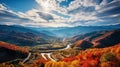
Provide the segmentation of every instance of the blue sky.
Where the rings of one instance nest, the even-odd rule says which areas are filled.
[[[87,26],[110,25],[119,24],[120,22],[120,0],[0,0],[0,24],[13,25],[29,26],[32,27],[66,27],[83,26]]]
[[[0,3],[5,5],[12,10],[17,12],[18,11],[26,12],[27,11],[32,9],[30,8],[34,8],[38,5],[37,4],[34,0],[0,0]]]

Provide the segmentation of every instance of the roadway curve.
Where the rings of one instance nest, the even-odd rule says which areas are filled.
[[[56,61],[51,57],[51,53],[41,53],[42,57],[47,60],[48,59],[44,56],[47,55],[48,57],[51,61]],[[57,49],[60,50],[64,50],[70,48],[70,45],[72,44],[68,44],[65,48],[61,49]]]

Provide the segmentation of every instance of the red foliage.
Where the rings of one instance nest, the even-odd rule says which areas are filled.
[[[100,67],[100,64],[102,64],[102,67],[105,67],[106,65],[109,66],[107,65],[112,65],[112,67],[113,67],[118,64],[120,63],[119,60],[120,62],[120,57],[119,59],[120,54],[119,51],[120,51],[119,47],[120,49],[120,44],[110,47],[104,48],[98,48],[88,49],[84,51],[76,56],[71,57],[62,59],[62,61],[69,62],[73,62],[74,60],[78,60],[79,62],[80,67]],[[104,64],[100,63],[100,59],[101,57],[104,53],[113,52],[114,50],[114,54],[116,55],[118,61],[117,62],[115,61],[111,63],[102,63]]]
[[[17,46],[13,44],[11,44],[4,42],[0,41],[0,47],[6,48],[12,50],[16,51],[20,51],[24,53],[28,53],[29,51],[27,49]]]
[[[69,62],[71,62],[77,58],[74,56],[72,57],[62,59],[62,61]]]

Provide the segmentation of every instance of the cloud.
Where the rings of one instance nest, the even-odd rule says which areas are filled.
[[[104,6],[100,9],[98,10],[96,16],[102,20],[103,20],[100,25],[107,25],[110,24],[108,25],[112,24],[116,24],[120,23],[120,19],[119,21],[120,17],[120,4],[119,6],[120,2],[120,1],[114,0],[116,1],[112,1]],[[100,23],[100,22],[99,21],[99,23]]]
[[[4,10],[8,8],[4,7],[1,3],[0,6],[0,10]]]
[[[7,9],[8,8],[1,4],[0,5],[0,20],[2,23],[11,24],[18,24],[18,26],[21,22],[21,25],[25,26],[42,27],[40,26],[49,27],[70,27],[82,25],[82,26],[89,25],[105,25],[109,24],[120,23],[120,4],[119,6],[120,2],[119,0],[70,0],[72,1],[68,0],[36,0],[34,1],[38,4],[37,8],[30,8],[32,9],[25,12],[14,12],[13,10]],[[66,4],[62,4],[60,3],[64,2],[68,5],[64,6]]]
[[[103,8],[98,11],[99,15],[106,15],[119,14],[120,12],[120,4],[119,6],[120,2],[120,1],[115,1],[117,2],[113,2],[108,4],[103,7],[105,8]]]
[[[49,21],[49,20],[53,20],[54,19],[53,16],[52,16],[49,14],[44,13],[40,12],[37,13],[40,15],[41,19],[42,18]]]
[[[21,24],[26,22],[26,23],[30,21],[28,18],[24,18],[20,17],[20,15],[11,10],[9,10],[4,6],[1,4],[0,5],[1,9],[0,7],[0,24],[14,25],[16,25]]]

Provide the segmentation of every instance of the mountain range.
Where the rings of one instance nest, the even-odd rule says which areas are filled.
[[[32,46],[36,45],[45,44],[49,42],[48,40],[53,38],[54,37],[50,36],[47,35],[34,30],[32,30],[26,27],[18,26],[12,26],[4,25],[0,25],[0,41],[8,42],[9,43],[16,44],[20,46]]]
[[[46,27],[46,28],[41,27],[37,28],[28,27],[13,25],[0,25],[0,41],[9,42],[7,43],[15,44],[21,46],[33,46],[38,45],[51,43],[53,40],[57,40],[57,42],[59,38],[60,39],[69,38],[70,39],[75,36],[75,38],[78,34],[78,36],[84,34],[90,33],[92,34],[96,34],[93,32],[97,32],[100,33],[97,31],[108,31],[118,29],[120,28],[120,24],[116,25],[104,26],[86,26],[70,27],[65,27],[49,28]],[[80,38],[82,38],[81,36]]]
[[[36,30],[40,32],[42,32],[49,35],[62,38],[70,38],[77,35],[82,34],[93,32],[97,31],[108,30],[112,30],[119,29],[120,28],[120,24],[116,25],[112,25],[104,26],[84,26],[70,27],[58,27],[54,28],[50,27],[46,28],[32,28],[30,29]]]

